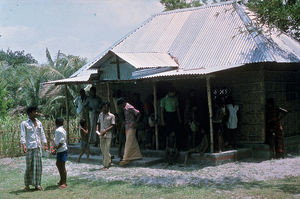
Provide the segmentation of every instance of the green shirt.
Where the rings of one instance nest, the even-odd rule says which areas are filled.
[[[161,99],[160,106],[162,109],[163,107],[166,112],[175,112],[177,111],[178,103],[178,98],[175,96],[169,97],[167,94],[165,97]]]

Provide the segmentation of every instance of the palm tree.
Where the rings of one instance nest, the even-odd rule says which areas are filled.
[[[49,64],[42,66],[45,70],[45,74],[48,80],[55,80],[67,78],[80,68],[86,63],[86,59],[83,59],[77,56],[69,55],[68,56],[58,51],[57,55],[55,60],[53,60],[49,51],[46,47],[46,56]],[[66,91],[60,86],[49,85],[51,86],[45,86],[42,92],[43,95],[47,97],[47,100],[44,105],[43,110],[53,116],[62,115],[66,108],[65,103],[66,96],[66,92],[68,92],[69,98],[69,104],[71,104],[73,99],[77,96],[81,87],[72,85],[68,86]],[[71,107],[71,111],[69,112],[75,113],[75,109]]]

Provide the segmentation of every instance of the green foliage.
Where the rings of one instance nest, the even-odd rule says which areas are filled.
[[[24,107],[31,105],[39,106],[43,113],[53,118],[57,116],[64,116],[66,107],[65,100],[65,89],[60,86],[56,86],[52,85],[44,86],[43,83],[48,81],[67,78],[86,63],[86,59],[83,59],[77,56],[63,54],[59,51],[57,54],[56,59],[53,60],[47,48],[46,50],[46,55],[48,60],[48,64],[42,66],[34,64],[36,62],[29,53],[25,55],[24,51],[19,51],[13,52],[9,50],[6,52],[0,50],[0,83],[5,91],[6,99],[6,106],[12,111],[24,109]],[[78,94],[81,87],[79,86],[68,86],[69,104],[71,105],[73,99]],[[69,112],[75,114],[75,107],[70,106]]]
[[[8,108],[10,101],[7,100],[6,96],[7,92],[3,87],[1,83],[0,84],[0,118],[4,118],[7,114]]]
[[[57,86],[51,85],[46,87],[43,91],[43,95],[46,96],[46,100],[42,108],[43,112],[54,117],[64,115],[66,108],[66,101],[65,103],[66,94],[68,91],[69,101],[69,111],[75,114],[75,109],[72,105],[73,99],[79,94],[80,86],[72,85],[68,85],[67,91],[63,85]],[[55,61],[52,57],[48,49],[46,49],[46,56],[49,64],[42,66],[45,70],[45,76],[50,80],[54,80],[67,78],[73,74],[76,71],[86,64],[86,59],[83,59],[77,56],[70,55],[66,55],[58,51]]]
[[[200,3],[201,2],[199,1],[193,1],[190,3],[186,3],[185,1],[177,0],[160,0],[161,4],[163,4],[165,6],[165,10],[170,10],[186,8],[194,7],[198,7],[202,5],[204,4]],[[207,0],[202,0],[201,3],[202,1],[205,5],[207,2]]]
[[[0,119],[0,157],[13,157],[23,155],[23,151],[21,149],[19,141],[20,139],[20,126],[21,122],[27,119],[27,115],[23,115],[19,114],[21,115],[10,117],[12,116],[8,116],[1,118]],[[48,142],[48,146],[50,146],[54,136],[54,132],[55,128],[54,119],[50,120],[46,120],[45,118],[39,118],[43,125],[45,134]],[[70,143],[75,143],[79,141],[78,132],[78,123],[76,119],[75,118],[71,118],[69,124],[69,139]],[[65,129],[67,129],[66,127],[65,125]]]
[[[300,25],[300,0],[248,0],[247,6],[253,11],[257,14],[257,23],[253,24],[258,28],[259,33],[263,30],[262,26],[267,25],[268,28],[267,33],[278,27],[281,31],[286,33],[294,38],[299,41],[300,39],[300,29],[299,31]],[[204,4],[207,4],[207,0],[204,1],[198,0],[191,1],[191,3],[186,3],[186,1],[180,0],[161,0],[160,2],[165,6],[165,10],[170,10],[200,6]],[[215,3],[225,1],[227,0],[212,0],[211,3]]]
[[[268,25],[269,29],[271,30],[276,27],[294,37],[295,39],[300,40],[300,34],[299,30],[300,24],[300,0],[287,0],[289,1],[283,0],[250,0],[247,5],[250,9],[254,11],[258,16],[258,20],[264,25]]]
[[[33,64],[38,62],[29,54],[25,54],[25,52],[23,51],[16,51],[14,52],[8,49],[5,53],[2,49],[0,52],[0,62],[5,62],[9,65],[15,66],[21,64]]]

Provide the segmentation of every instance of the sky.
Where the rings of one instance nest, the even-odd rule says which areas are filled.
[[[159,0],[0,0],[0,50],[8,50],[17,51],[24,50],[26,54],[29,53],[41,64],[46,63],[46,47],[50,52],[53,59],[59,50],[68,55],[74,55],[91,60],[94,58],[128,33],[133,30],[152,15],[163,11],[164,7],[159,2]]]

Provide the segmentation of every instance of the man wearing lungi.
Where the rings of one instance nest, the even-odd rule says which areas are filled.
[[[26,167],[24,179],[25,185],[25,191],[30,191],[30,185],[34,186],[36,190],[43,190],[41,185],[42,165],[42,153],[41,149],[43,143],[45,150],[48,150],[46,137],[43,128],[42,123],[36,118],[39,114],[36,107],[31,106],[27,108],[27,113],[29,118],[21,123],[21,133],[20,142],[22,146],[24,153],[26,153]]]

